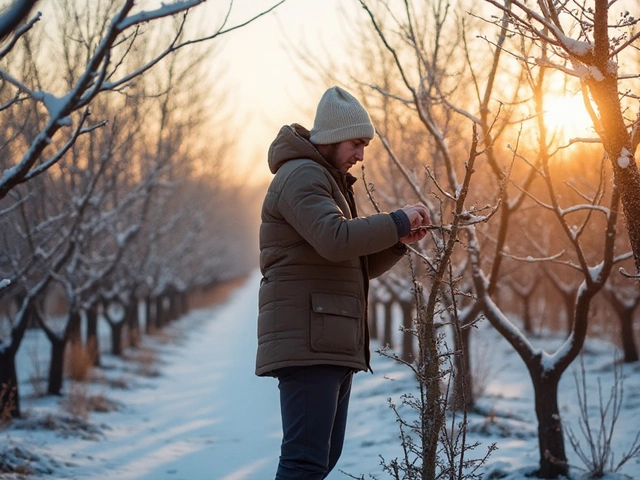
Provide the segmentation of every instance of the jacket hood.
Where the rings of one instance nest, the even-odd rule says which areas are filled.
[[[275,174],[282,165],[290,160],[303,158],[307,158],[315,161],[331,171],[335,170],[321,155],[309,141],[309,131],[305,128],[298,124],[292,124],[283,126],[269,148],[268,155],[268,164],[271,172]]]

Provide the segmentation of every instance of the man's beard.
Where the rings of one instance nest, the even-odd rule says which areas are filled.
[[[331,166],[337,169],[338,169],[337,158],[337,148],[338,144],[330,144],[332,145],[328,145],[328,149],[327,153],[323,157]]]

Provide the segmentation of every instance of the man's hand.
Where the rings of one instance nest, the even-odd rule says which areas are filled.
[[[409,244],[414,243],[424,238],[427,233],[427,228],[422,228],[431,225],[430,217],[427,208],[422,204],[415,204],[417,205],[404,206],[402,209],[409,219],[411,224],[411,232],[407,235],[399,239],[399,241],[405,244]]]
[[[417,228],[430,225],[431,223],[428,210],[423,204],[412,205],[403,207],[402,209],[409,219],[411,224],[411,229],[414,230]]]
[[[419,227],[418,229],[410,231],[412,232],[406,236],[400,238],[399,241],[404,244],[411,244],[416,242],[424,238],[427,233],[427,229],[423,227]]]

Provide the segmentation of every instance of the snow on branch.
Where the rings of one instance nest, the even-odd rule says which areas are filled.
[[[267,14],[283,3],[282,0],[262,12],[239,24],[225,28],[226,21],[213,35],[177,43],[182,33],[181,28],[176,34],[173,40],[165,50],[136,70],[113,82],[106,82],[108,69],[111,64],[111,50],[116,46],[121,34],[127,29],[165,17],[173,16],[202,4],[206,0],[182,0],[164,4],[158,9],[139,12],[128,16],[135,5],[135,0],[126,0],[111,20],[102,39],[90,56],[85,70],[68,92],[61,96],[56,96],[46,91],[36,91],[1,69],[0,78],[42,103],[49,113],[49,121],[35,137],[30,146],[19,161],[12,167],[4,171],[0,179],[0,200],[15,186],[45,171],[61,159],[73,144],[79,135],[91,130],[82,129],[81,124],[86,119],[86,115],[80,120],[80,124],[66,145],[37,169],[32,170],[42,153],[51,143],[54,136],[60,128],[72,124],[70,114],[86,106],[101,92],[114,89],[130,81],[156,65],[160,60],[176,50],[185,46],[212,39],[246,25]],[[37,16],[16,33],[16,40],[28,30],[40,18]],[[8,52],[8,46],[3,52]]]
[[[12,38],[8,44],[0,51],[0,59],[4,58],[15,46],[18,40],[33,27],[35,23],[39,21],[41,17],[41,13],[39,11],[31,20],[17,30],[15,32]],[[10,33],[2,34],[0,31],[0,38],[3,38]],[[0,26],[0,30],[1,30],[8,25]],[[2,21],[2,17],[0,17],[0,24]],[[19,0],[16,4],[20,4]]]
[[[0,42],[15,31],[19,24],[28,16],[38,0],[17,0],[0,15]],[[30,28],[29,23],[32,25],[33,20],[26,25],[19,29],[14,35],[12,42],[15,43],[16,37],[21,36],[24,32]]]
[[[142,11],[136,14],[121,20],[116,26],[118,30],[123,31],[135,25],[148,22],[162,18],[175,15],[205,2],[207,0],[186,0],[168,4],[164,4],[158,9],[150,11]]]
[[[521,257],[514,255],[508,253],[503,251],[501,255],[505,257],[510,258],[517,261],[529,263],[536,263],[554,261],[562,257],[565,252],[563,251],[553,255],[544,257],[533,257],[530,255],[526,257]]]

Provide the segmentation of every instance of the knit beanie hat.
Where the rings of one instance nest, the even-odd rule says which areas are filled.
[[[340,87],[334,86],[324,93],[318,105],[313,127],[310,132],[310,143],[321,145],[337,143],[347,140],[363,138],[371,140],[374,136],[374,128],[366,110],[353,95]]]

